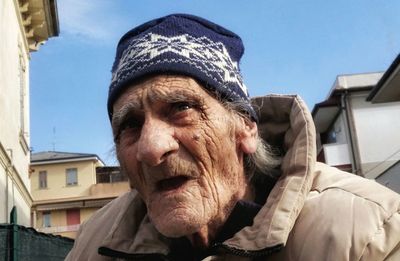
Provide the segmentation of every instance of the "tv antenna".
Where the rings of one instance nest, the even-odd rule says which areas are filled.
[[[56,127],[53,127],[53,136],[52,147],[53,151],[55,151],[56,145]]]

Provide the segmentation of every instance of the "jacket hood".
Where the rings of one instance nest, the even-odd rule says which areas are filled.
[[[306,196],[311,188],[316,151],[315,138],[315,128],[310,114],[304,103],[299,96],[273,95],[255,98],[251,101],[260,119],[258,127],[261,137],[282,153],[281,174],[274,187],[270,193],[265,204],[256,216],[252,226],[246,227],[241,230],[232,237],[223,243],[225,247],[249,252],[275,248],[286,244],[287,239],[297,217],[304,204]],[[132,192],[119,199],[121,205],[125,205],[124,211],[116,214],[112,228],[103,242],[100,251],[113,250],[124,253],[152,253],[156,252],[166,255],[169,250],[169,240],[158,233],[150,222],[146,214],[146,208],[136,192]]]
[[[316,159],[316,141],[315,127],[310,113],[305,104],[299,96],[275,95],[267,95],[269,96],[257,97],[252,100],[260,120],[258,126],[261,137],[268,143],[279,150],[283,156],[280,169],[281,175],[268,197],[266,203],[254,219],[254,224],[250,227],[246,227],[240,231],[232,238],[225,242],[230,247],[252,251],[258,251],[280,245],[285,245],[289,234],[304,204],[307,195],[311,188],[313,180],[314,167]]]

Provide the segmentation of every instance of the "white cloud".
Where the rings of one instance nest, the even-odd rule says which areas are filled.
[[[78,37],[84,41],[90,40],[91,41],[99,41],[103,42],[109,40],[114,36],[115,30],[112,29],[119,25],[121,20],[115,12],[113,12],[113,1],[97,0],[89,0],[85,1],[81,0],[61,0],[57,2],[58,4],[58,11],[59,15],[61,32],[70,35]]]

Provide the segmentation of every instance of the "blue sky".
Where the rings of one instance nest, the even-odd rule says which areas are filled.
[[[113,165],[117,164],[114,156],[112,136],[107,115],[106,104],[108,88],[111,76],[110,70],[115,54],[115,47],[119,39],[125,32],[138,25],[151,19],[173,13],[188,13],[198,15],[217,23],[233,31],[242,37],[246,49],[241,63],[242,75],[252,97],[272,93],[299,94],[306,102],[310,109],[317,103],[325,99],[337,75],[383,71],[387,69],[400,50],[400,1],[396,0],[379,1],[375,0],[298,1],[294,0],[257,1],[173,0],[124,1],[120,0],[57,0],[60,28],[60,36],[49,40],[38,52],[32,54],[30,71],[31,143],[34,152],[51,150],[97,154],[108,164]]]

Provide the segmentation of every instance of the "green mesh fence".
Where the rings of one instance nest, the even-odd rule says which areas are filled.
[[[0,260],[21,261],[29,261],[44,260],[49,261],[64,260],[73,245],[73,240],[68,238],[41,233],[31,228],[27,228],[23,226],[8,224],[0,224]]]
[[[9,240],[9,236],[8,229],[1,225],[0,226],[0,260],[9,260],[8,254],[9,250],[8,244]]]

